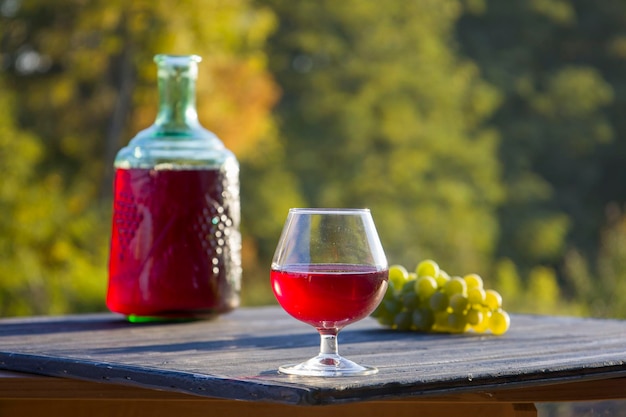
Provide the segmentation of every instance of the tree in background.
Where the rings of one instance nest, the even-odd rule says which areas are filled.
[[[469,61],[459,58],[454,47],[454,26],[461,10],[457,1],[386,2],[384,7],[375,2],[345,1],[288,2],[277,0],[261,1],[271,6],[280,18],[278,30],[269,41],[270,67],[285,93],[277,109],[289,170],[294,173],[305,201],[311,206],[354,206],[371,208],[390,262],[412,265],[424,257],[434,257],[453,271],[486,271],[489,266],[498,232],[495,213],[502,196],[497,158],[498,136],[483,123],[498,105],[499,97],[496,91],[481,80],[477,67]]]
[[[57,2],[37,1],[24,2],[14,15],[4,18],[3,58],[11,85],[21,92],[18,109],[21,124],[45,137],[48,148],[47,160],[58,162],[71,176],[84,175],[96,179],[107,178],[115,154],[136,132],[153,123],[156,112],[156,71],[152,59],[156,53],[195,54],[203,55],[198,84],[199,118],[218,133],[228,147],[240,155],[248,153],[269,129],[268,111],[277,99],[276,86],[265,71],[264,40],[274,23],[272,12],[251,8],[246,0],[223,2],[204,0],[187,1],[177,6],[174,14],[168,1],[97,1],[62,0]],[[111,188],[108,180],[103,188]]]
[[[18,128],[14,123],[13,112],[17,102],[11,92],[3,84],[0,88],[0,170],[2,177],[0,184],[0,263],[0,316],[11,315],[58,313],[73,311],[91,311],[95,308],[102,308],[106,274],[99,266],[106,253],[102,245],[92,243],[102,233],[96,211],[84,212],[84,201],[80,196],[79,190],[64,190],[62,178],[56,173],[43,174],[36,169],[44,155],[44,147],[38,138]]]
[[[607,211],[607,224],[602,232],[597,259],[588,259],[582,256],[580,252],[573,250],[568,253],[565,259],[565,275],[571,287],[573,287],[580,303],[586,307],[583,314],[598,317],[626,317],[626,299],[622,296],[626,290],[626,216],[618,205],[610,205]]]
[[[151,58],[157,53],[196,54],[203,56],[197,88],[199,117],[202,123],[217,134],[242,162],[242,183],[250,176],[270,189],[280,187],[285,191],[278,198],[264,191],[246,188],[243,222],[246,236],[244,266],[255,263],[259,245],[255,238],[279,231],[282,224],[273,213],[287,208],[296,197],[280,173],[280,149],[277,145],[270,111],[278,97],[278,89],[266,69],[264,43],[275,22],[273,13],[266,9],[253,7],[248,0],[221,2],[209,0],[191,0],[175,4],[169,1],[73,0],[20,2],[13,0],[2,0],[0,6],[2,75],[13,94],[13,102],[1,104],[14,109],[13,117],[3,112],[4,128],[10,130],[3,138],[1,153],[8,164],[21,159],[29,166],[27,172],[10,174],[8,187],[20,193],[2,196],[2,204],[9,204],[11,216],[1,230],[5,262],[0,270],[0,281],[7,297],[3,298],[0,313],[8,315],[103,308],[109,236],[112,162],[115,154],[138,131],[153,123],[157,104],[156,70]],[[73,286],[96,286],[99,296],[69,297],[62,294]],[[49,261],[58,258],[77,271],[56,274]],[[265,222],[247,221],[247,217],[259,218],[262,212]]]
[[[614,253],[614,245],[605,236],[619,235],[619,222],[607,221],[606,210],[612,203],[622,204],[625,198],[626,154],[625,96],[626,44],[623,28],[626,21],[626,4],[612,0],[595,3],[578,0],[524,0],[504,2],[485,0],[466,0],[464,14],[456,28],[461,51],[477,63],[486,81],[495,86],[502,95],[502,103],[489,122],[498,130],[502,139],[500,149],[506,195],[498,215],[501,232],[496,255],[513,261],[526,281],[530,280],[534,270],[542,265],[551,269],[561,289],[559,296],[578,302],[587,313],[606,315],[611,308],[603,312],[590,306],[597,303],[597,297],[585,289],[594,287],[604,294],[617,289],[616,283],[626,281],[626,268],[611,267],[607,275],[606,253]],[[616,307],[615,314],[624,315],[608,297],[604,302]],[[586,273],[588,283],[581,284]]]
[[[487,80],[499,88],[505,98],[491,121],[501,133],[502,143],[500,150],[503,166],[503,176],[508,193],[500,213],[501,234],[499,256],[511,257],[524,270],[539,263],[556,265],[563,256],[569,243],[593,246],[603,217],[603,199],[598,198],[602,182],[601,157],[615,134],[603,109],[613,101],[613,90],[596,67],[597,63],[587,57],[589,46],[580,40],[595,29],[586,25],[587,14],[578,12],[571,1],[536,0],[510,2],[505,5],[500,2],[475,2],[458,25],[458,38],[465,52],[477,62]],[[595,11],[589,19],[598,19]]]
[[[273,301],[267,281],[267,269],[289,206],[365,206],[371,208],[390,262],[411,265],[430,256],[451,273],[479,272],[505,295],[510,311],[626,316],[617,293],[626,281],[626,267],[623,263],[626,138],[626,35],[626,5],[618,0],[591,3],[581,0],[462,0],[388,1],[383,5],[355,0],[303,2],[276,0],[190,0],[173,5],[166,1],[0,0],[0,70],[4,88],[0,102],[0,167],[4,176],[0,188],[0,206],[6,214],[0,221],[0,315],[90,310],[103,308],[108,247],[112,158],[137,131],[152,123],[156,112],[156,76],[152,58],[155,53],[195,53],[203,56],[198,84],[198,107],[202,123],[221,137],[241,161],[244,256],[243,302],[259,305]]]

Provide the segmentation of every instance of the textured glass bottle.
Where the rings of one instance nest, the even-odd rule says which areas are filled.
[[[238,306],[241,275],[241,251],[239,185],[239,164],[234,156],[217,137],[199,124],[195,104],[195,87],[199,56],[156,55],[155,60],[158,70],[159,106],[155,123],[135,136],[128,145],[119,151],[115,160],[114,200],[107,305],[111,311],[126,315],[130,321],[169,320],[211,317],[229,311]]]

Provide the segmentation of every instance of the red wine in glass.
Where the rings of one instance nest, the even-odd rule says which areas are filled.
[[[287,265],[281,270],[271,270],[271,283],[273,291],[278,301],[285,311],[295,318],[323,331],[327,329],[338,330],[369,315],[377,306],[385,293],[387,286],[387,270],[379,270],[372,266],[362,265],[322,264],[314,265],[303,264],[299,265]]]

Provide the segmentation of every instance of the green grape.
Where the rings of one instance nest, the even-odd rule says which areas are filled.
[[[482,312],[482,311],[472,308],[470,309],[469,309],[466,315],[467,320],[468,324],[472,325],[473,326],[477,326],[481,324],[484,320],[484,316]]]
[[[492,312],[489,322],[488,326],[490,331],[495,335],[501,335],[505,333],[509,329],[510,325],[510,318],[508,314],[503,310],[499,309]]]
[[[448,329],[448,316],[451,314],[444,310],[445,311],[435,312],[434,316],[435,320],[433,325],[433,329],[437,331],[447,331]]]
[[[483,287],[483,281],[481,277],[477,274],[471,274],[464,276],[464,279],[467,285],[468,289],[471,288],[478,288],[482,289]]]
[[[448,281],[450,280],[450,276],[443,270],[440,270],[438,275],[435,278],[436,281],[439,288],[443,288]]]
[[[384,300],[382,303],[387,312],[392,315],[394,316],[400,312],[402,310],[403,306],[399,299],[394,298],[392,299]]]
[[[450,313],[447,318],[447,324],[450,331],[459,333],[465,331],[467,324],[467,320],[465,315],[460,313]]]
[[[375,317],[380,324],[386,326],[391,326],[393,323],[395,318],[395,314],[390,313],[384,306],[381,309],[379,305],[379,309],[376,316]]]
[[[480,288],[472,287],[473,288],[468,288],[468,300],[470,304],[475,305],[473,304],[477,304],[481,305],[484,304],[486,297],[486,293],[484,289]]]
[[[371,314],[371,316],[377,319],[381,324],[386,325],[391,325],[395,316],[395,313],[390,313],[386,306],[385,302],[381,302],[377,307]]]
[[[424,276],[428,276],[435,277],[439,274],[440,269],[437,263],[432,260],[428,259],[420,262],[417,266],[415,271],[418,277]]]
[[[414,280],[408,280],[404,285],[401,290],[397,295],[397,297],[402,304],[407,308],[413,308],[418,305],[419,300],[417,296],[414,291]]]
[[[417,307],[419,303],[419,299],[418,295],[414,292],[413,291],[409,292],[405,292],[403,291],[401,295],[400,295],[403,306],[408,309],[413,309]]]
[[[465,282],[462,278],[458,277],[453,277],[447,282],[443,288],[443,291],[450,297],[455,294],[459,293],[460,294],[467,295],[467,286]]]
[[[483,333],[487,331],[489,326],[489,323],[491,315],[491,311],[487,309],[482,309],[482,311],[480,310],[476,310],[482,313],[482,321],[481,321],[477,324],[473,324],[472,327],[473,330],[479,333]]]
[[[490,289],[485,291],[485,300],[484,304],[489,308],[492,310],[495,310],[502,307],[502,298],[500,294],[496,291]]]
[[[469,304],[468,298],[464,295],[460,293],[456,293],[450,297],[449,303],[454,313],[462,313],[468,308]]]
[[[414,292],[418,294],[421,299],[426,299],[431,297],[438,288],[437,281],[433,277],[429,276],[422,276],[417,279],[414,285]]]
[[[408,293],[414,293],[414,288],[416,280],[417,279],[413,279],[411,280],[407,280],[401,288],[401,293],[405,294]]]
[[[405,331],[410,329],[413,323],[412,315],[408,310],[403,310],[396,315],[393,323],[393,327],[398,330]]]
[[[405,267],[401,265],[393,265],[389,267],[388,282],[390,287],[394,290],[398,291],[403,288],[403,286],[408,279],[409,274]]]
[[[429,305],[431,309],[435,312],[439,312],[444,311],[448,308],[449,304],[449,299],[447,295],[443,292],[437,291],[430,297],[429,301]]]
[[[432,328],[435,321],[435,317],[431,309],[425,308],[421,308],[413,311],[412,316],[413,325],[417,330],[426,331],[430,331]]]

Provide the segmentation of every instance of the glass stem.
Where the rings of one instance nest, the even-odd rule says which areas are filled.
[[[320,345],[320,355],[328,355],[339,356],[338,353],[337,334],[320,334],[321,338]]]

